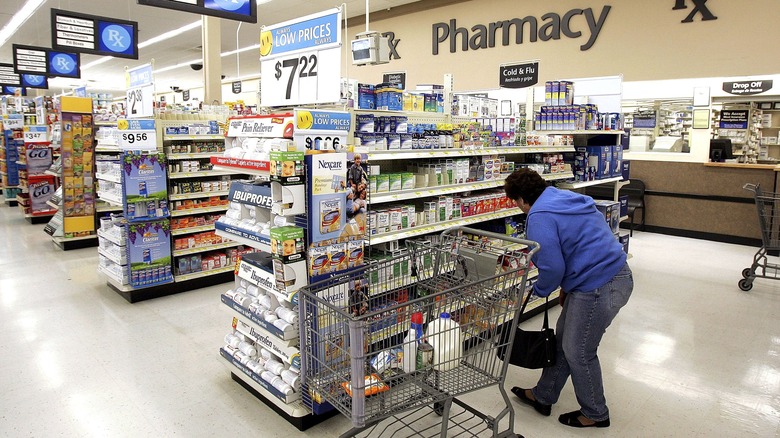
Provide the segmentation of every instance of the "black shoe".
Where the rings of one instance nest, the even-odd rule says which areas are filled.
[[[580,410],[564,414],[559,416],[559,422],[563,424],[571,427],[582,428],[590,427],[605,428],[610,426],[610,421],[608,417],[606,420],[596,421],[592,424],[583,424],[579,419],[580,415],[581,416],[585,417]]]
[[[526,389],[518,387],[513,387],[511,390],[512,393],[517,396],[519,400],[523,403],[533,407],[537,412],[544,416],[551,416],[551,405],[546,405],[527,397],[525,393]]]

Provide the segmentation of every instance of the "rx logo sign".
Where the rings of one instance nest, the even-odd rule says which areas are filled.
[[[389,59],[401,59],[401,57],[397,51],[397,47],[401,39],[396,39],[394,32],[386,32],[381,35],[388,38],[388,43],[390,51]]]
[[[100,38],[99,42],[100,50],[121,54],[132,55],[134,52],[134,44],[133,27],[121,24],[100,22],[99,25]]]
[[[78,66],[78,61],[74,55],[63,53],[52,52],[50,55],[50,74],[57,76],[79,77]]]
[[[691,23],[698,12],[702,15],[701,21],[716,20],[717,18],[708,8],[706,4],[708,0],[690,0],[694,7],[686,18],[681,21],[683,23]],[[675,0],[675,5],[672,10],[680,10],[688,8],[687,0]]]

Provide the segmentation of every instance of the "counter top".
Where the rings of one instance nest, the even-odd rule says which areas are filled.
[[[739,168],[757,170],[769,170],[780,171],[780,165],[768,164],[755,164],[735,163],[713,162],[704,163],[704,166],[709,167],[734,168]]]

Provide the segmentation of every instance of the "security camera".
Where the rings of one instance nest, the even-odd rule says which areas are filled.
[[[176,86],[171,86],[170,89],[175,92],[179,92],[181,91],[180,87]]]
[[[200,64],[196,63],[194,64],[190,64],[190,67],[193,69],[191,70],[197,71],[201,70],[203,68],[203,64]]]

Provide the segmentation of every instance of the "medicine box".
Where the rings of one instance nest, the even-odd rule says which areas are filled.
[[[626,181],[630,180],[630,161],[628,160],[623,160],[622,163],[622,177],[624,181]]]
[[[620,204],[620,216],[623,217],[628,215],[628,202],[629,196],[627,195],[623,195],[619,196],[618,201]]]
[[[610,147],[612,148],[611,172],[611,177],[618,177],[622,175],[623,147],[620,145]]]
[[[628,233],[620,233],[618,237],[619,242],[620,242],[623,247],[623,251],[627,254],[629,253],[629,246],[630,234]]]
[[[597,200],[595,201],[597,209],[604,215],[605,220],[610,227],[612,231],[612,233],[616,233],[618,230],[620,219],[620,204],[619,202],[604,200]]]
[[[594,168],[595,172],[595,179],[609,178],[611,175],[609,168],[612,155],[611,146],[587,146],[585,148],[588,155],[588,166]]]

